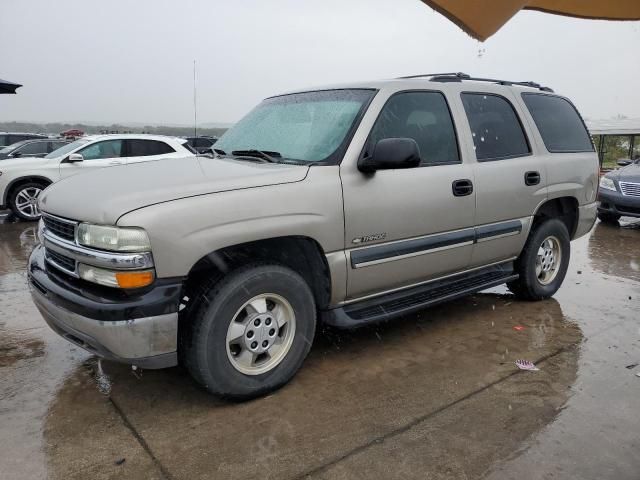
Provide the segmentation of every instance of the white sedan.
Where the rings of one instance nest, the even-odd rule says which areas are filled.
[[[196,155],[185,139],[165,136],[127,134],[125,135],[99,135],[83,137],[54,151],[42,158],[23,158],[12,160],[5,160],[0,163],[0,209],[9,208],[19,217],[25,220],[37,220],[40,216],[37,200],[42,190],[52,183],[90,169],[123,165],[139,162],[170,158],[182,158]]]

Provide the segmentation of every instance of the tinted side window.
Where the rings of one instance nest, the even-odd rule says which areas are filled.
[[[44,154],[48,153],[47,150],[47,142],[33,142],[25,145],[16,150],[22,155],[33,155]]]
[[[31,137],[23,135],[8,135],[8,145],[24,141],[30,139]]]
[[[503,97],[491,94],[475,93],[462,93],[462,100],[471,129],[476,157],[479,161],[518,157],[530,154],[530,149],[526,137],[519,119],[511,103]]]
[[[152,140],[127,140],[128,148],[127,155],[131,157],[136,157],[158,155],[176,152],[173,148],[164,142]]]
[[[198,138],[194,139],[193,144],[196,147],[209,147],[213,144],[209,139],[203,138]]]
[[[82,154],[85,160],[89,160],[121,157],[123,141],[121,140],[107,140],[90,145],[79,151],[78,153]]]
[[[585,126],[574,106],[564,98],[548,95],[523,93],[522,97],[533,118],[536,125],[549,152],[578,152],[593,151],[593,146]]]
[[[431,165],[459,163],[460,159],[454,125],[447,103],[443,94],[439,92],[434,92],[414,91],[416,92],[404,92],[393,95],[384,106],[372,130],[368,144],[368,154],[378,141],[385,138],[413,138],[419,146],[421,157],[421,165]]]
[[[65,142],[59,141],[61,142],[50,142],[49,145],[49,153],[57,149],[62,147],[68,143],[70,142]]]

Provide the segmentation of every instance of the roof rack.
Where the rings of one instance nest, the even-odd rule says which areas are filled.
[[[401,79],[408,79],[430,77],[431,81],[440,82],[459,82],[466,80],[495,83],[501,85],[509,86],[516,85],[539,89],[539,90],[553,93],[554,91],[548,87],[542,86],[538,83],[530,81],[524,82],[503,80],[486,78],[474,77],[462,72],[457,72],[453,73],[439,73],[423,74],[399,77]]]

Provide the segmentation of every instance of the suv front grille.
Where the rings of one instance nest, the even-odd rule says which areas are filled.
[[[58,253],[47,248],[45,254],[50,263],[68,273],[74,273],[76,269],[76,263],[74,259]]]
[[[69,220],[51,216],[45,214],[42,216],[45,227],[54,235],[62,239],[67,240],[72,242],[75,241],[75,231],[76,223]]]
[[[627,196],[633,196],[640,197],[640,183],[626,182],[619,182],[622,193]]]

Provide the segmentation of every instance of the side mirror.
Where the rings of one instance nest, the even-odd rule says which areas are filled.
[[[11,153],[11,157],[16,158],[18,158],[22,156],[22,153],[18,151]]]
[[[359,160],[358,165],[358,169],[364,173],[372,173],[377,170],[396,169],[414,168],[419,166],[421,161],[419,147],[415,140],[410,138],[386,138],[378,141],[374,147],[370,155]]]
[[[620,159],[617,161],[617,165],[624,167],[629,165],[633,162],[631,160],[625,159]]]
[[[84,159],[82,154],[77,153],[73,153],[68,156],[67,161],[70,163],[82,162]]]

